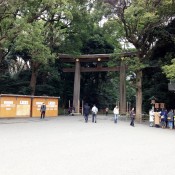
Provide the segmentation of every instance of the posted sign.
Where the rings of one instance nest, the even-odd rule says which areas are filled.
[[[16,116],[21,117],[19,116],[25,117],[23,116],[29,117],[30,115],[31,100],[31,98],[28,98],[18,97],[17,100],[16,112]]]
[[[5,97],[1,97],[1,111],[0,116],[3,117],[15,117],[16,115],[16,98],[14,97],[7,97],[9,98]]]

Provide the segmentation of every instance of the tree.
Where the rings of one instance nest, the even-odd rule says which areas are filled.
[[[64,39],[63,35],[66,31],[65,29],[69,24],[72,18],[71,13],[69,10],[69,1],[67,0],[62,1],[58,0],[53,0],[51,1],[47,0],[43,1],[39,0],[40,1],[28,1],[24,3],[19,10],[19,21],[22,27],[20,32],[15,40],[14,45],[15,50],[22,52],[22,50],[27,50],[29,57],[30,55],[30,60],[29,60],[32,72],[30,84],[32,96],[35,94],[35,89],[37,77],[38,72],[41,65],[46,64],[51,60],[56,59],[56,55],[54,55],[55,50],[54,48],[58,47]]]
[[[156,37],[152,33],[160,26],[164,26],[168,23],[172,21],[174,14],[174,2],[170,0],[162,0],[158,1],[146,0],[145,1],[141,0],[131,0],[133,1],[127,0],[106,0],[103,2],[107,3],[108,17],[112,17],[114,19],[123,27],[124,35],[128,42],[133,44],[137,52],[137,57],[133,58],[137,63],[137,69],[135,70],[136,76],[136,118],[139,119],[142,113],[142,71],[146,64],[150,54],[156,42]]]
[[[15,43],[16,47],[16,50],[20,51],[24,50],[28,50],[28,54],[29,54],[31,58],[30,63],[32,72],[30,84],[31,90],[31,94],[34,95],[35,93],[36,80],[39,68],[42,64],[47,64],[49,60],[51,60],[53,57],[50,50],[48,46],[43,44],[45,39],[43,35],[42,36],[43,30],[42,32],[43,26],[41,22],[37,23],[28,24],[26,29],[20,33],[19,38],[18,36]]]

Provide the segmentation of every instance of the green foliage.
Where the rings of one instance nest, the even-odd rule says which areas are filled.
[[[171,22],[175,13],[174,10],[174,5],[171,0],[158,1],[146,0],[148,1],[138,0],[132,0],[131,3],[124,7],[125,2],[121,4],[120,8],[112,8],[118,6],[105,6],[102,1],[76,0],[40,0],[36,1],[32,0],[25,1],[21,0],[4,0],[0,5],[0,67],[0,80],[1,84],[0,89],[0,93],[31,94],[31,88],[29,87],[31,72],[31,60],[39,63],[36,91],[36,95],[45,95],[61,96],[61,103],[68,106],[68,100],[71,100],[73,95],[73,83],[74,75],[70,73],[66,75],[62,71],[62,65],[57,61],[54,63],[58,53],[66,53],[74,55],[84,54],[107,53],[116,52],[107,66],[119,65],[121,60],[117,54],[123,52],[122,47],[120,42],[128,40],[131,44],[132,42],[139,53],[138,57],[126,58],[123,61],[128,65],[128,76],[133,72],[144,70],[144,74],[143,89],[144,99],[148,98],[150,94],[160,96],[162,100],[168,102],[165,98],[167,91],[165,78],[163,83],[158,82],[162,80],[158,78],[164,75],[156,73],[154,80],[149,81],[151,77],[144,78],[150,73],[145,71],[146,67],[164,65],[163,70],[167,75],[168,78],[174,78],[175,73],[174,68],[175,60],[170,65],[170,61],[174,56],[174,26]],[[119,86],[118,73],[106,73],[90,73],[82,74],[81,79],[81,99],[85,99],[91,103],[96,103],[103,108],[107,105],[112,107],[119,99]],[[135,98],[134,94],[136,89],[134,85],[135,77],[130,80],[132,81],[127,81],[127,101],[134,102]],[[11,64],[14,63],[13,68],[17,65],[19,56],[23,60],[26,65],[15,74],[8,74]],[[88,63],[86,66],[94,67],[94,63]],[[144,108],[150,105],[144,101]],[[117,2],[108,0],[111,4]],[[102,24],[108,17],[108,21],[102,25]],[[155,81],[154,89],[151,84]]]
[[[113,53],[114,48],[111,44],[107,42],[103,36],[96,34],[94,36],[90,37],[88,41],[85,43],[84,44],[83,49],[82,47],[82,52],[85,54],[98,54]]]
[[[109,43],[111,43],[114,47],[115,45],[115,49],[121,49],[121,45],[120,42],[123,38],[124,37],[124,33],[122,25],[115,19],[111,19],[104,23],[103,28],[103,35]],[[117,27],[117,31],[116,29]]]
[[[154,67],[152,68],[148,68],[144,69],[143,74],[143,95],[143,110],[146,112],[148,112],[151,107],[151,103],[149,99],[153,96],[157,98],[157,103],[165,103],[167,109],[173,108],[174,109],[175,107],[173,101],[175,94],[171,92],[168,91],[168,81],[165,75],[166,74],[163,74],[161,69],[158,67]]]
[[[142,62],[141,61],[138,57],[131,57],[129,58],[124,58],[124,61],[128,67],[130,71],[136,72],[145,68],[147,65]]]
[[[114,109],[113,108],[119,100],[119,78],[117,73],[109,73],[107,78],[100,83],[99,91],[98,96],[99,102],[99,106],[102,108],[109,107],[110,109]]]
[[[43,24],[39,22],[40,23],[36,22],[38,23],[27,24],[26,29],[21,32],[16,39],[15,46],[16,44],[16,51],[19,51],[28,50],[29,54],[33,60],[34,60],[40,63],[45,64],[48,62],[48,58],[54,58],[50,50],[44,43],[45,38],[44,37],[42,34]]]
[[[175,77],[175,59],[172,59],[171,63],[172,61],[172,64],[170,65],[166,65],[162,67],[163,70],[166,74],[167,78],[172,79],[174,79]]]

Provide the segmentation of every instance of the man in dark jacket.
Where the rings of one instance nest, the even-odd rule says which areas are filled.
[[[160,112],[161,120],[161,124],[162,128],[166,128],[167,126],[167,110],[166,109],[162,109],[161,114]]]
[[[88,118],[90,111],[90,106],[88,106],[87,102],[84,106],[84,109],[83,109],[85,121],[87,123],[88,122]]]
[[[173,129],[174,115],[172,108],[167,115],[168,123],[169,128],[172,129]]]
[[[44,119],[45,118],[46,106],[44,102],[41,106],[40,110],[41,114],[41,120],[43,118]]]

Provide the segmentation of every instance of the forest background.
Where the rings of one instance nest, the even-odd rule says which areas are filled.
[[[154,95],[158,103],[165,103],[168,109],[172,108],[175,109],[175,92],[168,90],[168,84],[171,80],[172,84],[175,76],[175,6],[174,0],[106,0],[102,1],[92,0],[29,0],[25,1],[21,0],[0,0],[0,94],[14,94],[43,96],[60,96],[59,104],[61,108],[68,108],[69,100],[72,102],[73,97],[74,77],[74,73],[65,73],[62,71],[63,67],[70,67],[70,64],[61,62],[59,58],[59,54],[69,54],[75,57],[84,54],[112,54],[111,60],[102,66],[116,66],[120,65],[121,59],[118,55],[123,52],[137,51],[137,56],[123,59],[128,68],[126,80],[127,92],[127,101],[130,105],[139,109],[137,113],[148,112],[151,107],[151,99]],[[80,101],[88,102],[91,105],[95,103],[101,110],[108,106],[111,110],[119,100],[119,72],[92,72],[90,73],[81,73],[81,94]],[[84,67],[95,67],[97,63],[85,63]]]

